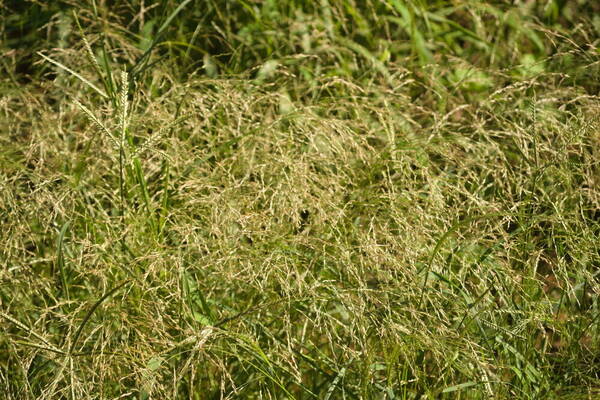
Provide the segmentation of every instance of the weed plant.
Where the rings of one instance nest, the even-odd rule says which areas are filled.
[[[0,134],[0,397],[7,399],[548,399],[595,399],[600,397],[600,166],[600,6],[591,1],[466,1],[374,0],[264,1],[188,0],[178,1],[0,1]]]

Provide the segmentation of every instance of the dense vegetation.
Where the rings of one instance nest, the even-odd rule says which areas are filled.
[[[600,395],[600,2],[576,0],[459,1],[455,0],[66,0],[10,1],[0,2],[0,388],[4,399],[188,399],[254,398],[283,399],[593,399]]]

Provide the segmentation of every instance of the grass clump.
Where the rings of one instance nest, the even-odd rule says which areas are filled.
[[[430,1],[204,2],[164,0],[150,4],[65,1],[7,4],[13,23],[2,25],[3,45],[0,126],[8,127],[0,137],[0,241],[0,385],[7,398],[189,398],[406,399],[563,398],[586,399],[600,396],[598,201],[598,34],[597,7],[550,1],[519,3]]]

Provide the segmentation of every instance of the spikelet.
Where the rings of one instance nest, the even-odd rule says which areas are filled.
[[[110,138],[113,143],[117,149],[120,145],[119,142],[110,131],[87,107],[82,104],[76,99],[74,99],[75,104],[83,111],[91,122],[95,125]]]
[[[126,134],[129,102],[128,104],[128,88],[129,84],[128,79],[128,75],[126,71],[122,71],[121,76],[121,91],[119,99],[119,125],[121,145],[123,147],[125,147],[126,141]]]

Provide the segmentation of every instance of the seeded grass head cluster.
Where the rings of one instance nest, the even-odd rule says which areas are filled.
[[[94,2],[72,13],[71,4],[45,5],[58,16],[48,26],[63,32],[62,41],[40,49],[35,72],[19,75],[19,61],[4,63],[0,124],[11,128],[0,139],[2,244],[0,279],[0,383],[8,398],[387,398],[594,398],[599,388],[598,160],[598,28],[583,10],[577,17],[557,4],[511,7],[478,3],[476,8],[407,2],[342,1],[259,3],[209,2],[205,11],[214,23],[199,18],[197,2],[158,2],[148,11]],[[502,31],[515,46],[504,44],[494,36]],[[124,22],[128,11],[136,22]]]

